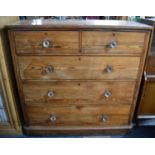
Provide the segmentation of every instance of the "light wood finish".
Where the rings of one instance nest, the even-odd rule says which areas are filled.
[[[9,68],[8,63],[6,57],[6,52],[8,52],[5,48],[3,42],[4,44],[3,36],[2,38],[2,34],[0,31],[0,74],[2,82],[2,86],[5,100],[5,104],[7,111],[7,112],[9,119],[9,123],[4,125],[0,125],[0,135],[7,135],[18,134],[22,134],[20,121],[19,120],[19,114],[18,114],[16,102],[12,87],[12,85],[10,77],[10,73],[8,69]],[[5,25],[11,23],[9,22],[17,21],[19,20],[17,16],[12,17],[10,16],[1,16],[0,19],[0,28],[3,28],[4,26]]]
[[[66,82],[62,81],[56,82],[42,82],[38,81],[40,82],[24,82],[23,85],[23,90],[25,98],[25,102],[28,104],[36,105],[40,106],[40,103],[45,103],[43,104],[49,106],[56,105],[60,105],[58,106],[64,105],[75,104],[79,105],[84,104],[106,104],[110,103],[117,104],[123,103],[121,104],[131,104],[133,100],[134,91],[135,87],[135,82],[125,82],[121,81],[115,82],[111,81],[107,82],[102,82],[96,81],[94,82],[90,81],[84,82],[86,81]],[[111,96],[107,97],[106,98],[104,94],[107,90],[111,92]],[[52,96],[48,96],[49,91],[51,91],[55,94]]]
[[[25,57],[27,56],[20,56],[22,57],[18,57],[18,63],[20,71],[21,79],[36,80],[43,80],[64,79],[92,79],[97,80],[101,79],[110,80],[110,79],[117,80],[126,80],[124,79],[131,80],[135,80],[137,77],[140,61],[140,57],[115,57],[89,56],[64,56],[59,56],[61,57],[55,56],[49,56],[43,57],[35,56],[31,56]],[[50,66],[53,68],[53,71],[49,72],[44,71]],[[108,73],[107,69],[109,66],[112,67],[112,71]]]
[[[141,22],[147,24],[153,27],[152,34],[151,32],[150,47],[148,53],[148,57],[147,57],[144,71],[145,75],[141,84],[141,92],[139,96],[139,102],[140,102],[138,106],[137,107],[137,111],[136,115],[138,119],[144,119],[144,124],[148,122],[146,121],[150,119],[153,121],[154,121],[155,113],[155,104],[154,100],[155,86],[155,50],[155,29],[154,31],[155,25],[155,19],[153,18],[151,19],[141,19],[140,23]],[[142,120],[138,120],[139,122]]]
[[[94,53],[99,54],[103,53],[112,54],[141,54],[143,49],[144,39],[145,33],[131,32],[115,32],[109,31],[111,32],[93,31],[85,31],[87,32],[82,32],[82,52],[87,53]],[[110,43],[113,41],[115,41],[117,45],[113,48],[110,47]]]
[[[153,81],[147,81],[145,84],[144,91],[143,89],[144,93],[141,101],[141,106],[139,108],[139,114],[140,116],[144,116],[145,119],[145,115],[147,118],[147,115],[153,115],[151,116],[155,115],[155,102],[154,98],[155,90],[155,82]]]
[[[140,85],[142,81],[142,78],[144,74],[144,68],[145,62],[147,58],[149,49],[150,47],[150,43],[152,31],[148,32],[146,32],[144,46],[143,50],[144,54],[143,52],[143,57],[141,57],[140,69],[139,72],[138,76],[136,89],[139,89],[139,91],[136,91],[134,97],[134,101],[132,105],[130,116],[130,118],[129,122],[132,121],[132,117],[133,118],[135,113],[131,112],[134,110],[135,111],[136,106],[138,103],[137,104],[138,100],[138,96],[141,90],[140,89]],[[146,51],[148,52],[145,52]]]
[[[115,107],[111,105],[103,105],[95,106],[97,105],[93,106],[76,106],[62,107],[64,106],[58,107],[54,107],[40,106],[39,108],[35,108],[30,106],[26,108],[26,111],[28,115],[29,121],[30,122],[26,125],[33,125],[54,126],[60,126],[58,127],[65,126],[87,126],[87,127],[91,125],[98,126],[110,126],[123,125],[127,125],[128,123],[128,116],[130,109],[130,105],[124,105],[118,106],[120,105],[115,106]],[[52,121],[50,120],[51,116],[56,117],[56,120]],[[102,121],[103,117],[107,118],[105,119],[107,120]]]
[[[82,133],[88,130],[88,133],[110,131],[124,131],[132,128],[132,121],[138,94],[146,56],[147,55],[149,39],[150,39],[151,27],[141,24],[126,22],[111,21],[106,23],[98,21],[66,21],[62,22],[43,21],[39,24],[35,23],[33,26],[31,22],[40,22],[38,21],[26,21],[8,26],[11,49],[15,72],[24,120],[24,128],[27,134],[36,133],[44,134],[49,133],[67,133],[71,132],[76,133]],[[61,53],[57,54],[57,49],[53,50],[50,49],[42,50],[41,53],[37,51],[38,45],[35,49],[26,43],[25,47],[19,47],[23,49],[28,47],[27,53],[19,51],[16,47],[17,40],[15,38],[16,34],[18,29],[18,36],[24,32],[26,36],[33,31],[37,31],[39,35],[45,31],[49,32],[49,34],[55,33],[55,36],[59,36],[62,31],[78,34],[77,51],[71,48]],[[109,53],[104,51],[104,48],[99,48],[94,52],[94,46],[103,42],[107,44],[111,39],[117,39],[117,43],[122,43],[123,47],[118,45],[118,50]],[[18,42],[25,42],[21,36]],[[85,52],[83,47],[87,45],[88,50]],[[33,42],[40,42],[37,38]],[[74,43],[68,47],[75,47]],[[116,34],[114,38],[113,33]],[[102,117],[102,123],[100,122]],[[65,40],[61,42],[62,44]]]
[[[34,31],[18,32],[18,31],[14,33],[16,46],[16,52],[19,54],[26,53],[26,54],[30,53],[39,54],[37,53],[48,54],[53,54],[53,53],[57,54],[61,54],[70,53],[77,54],[79,51],[79,33],[75,31],[39,31]],[[47,48],[43,46],[43,42],[47,40],[48,42],[49,40],[49,47]]]

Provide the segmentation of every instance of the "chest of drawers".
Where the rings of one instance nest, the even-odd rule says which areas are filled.
[[[132,128],[132,121],[144,65],[145,60],[147,53],[149,40],[150,40],[151,27],[139,23],[120,21],[99,21],[95,20],[89,21],[39,21],[25,21],[7,26],[12,56],[22,111],[24,117],[23,124],[24,131],[29,134],[67,134],[98,133],[122,131],[123,132]]]

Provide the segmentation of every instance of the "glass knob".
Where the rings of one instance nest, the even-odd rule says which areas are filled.
[[[107,122],[108,120],[108,116],[104,115],[101,116],[101,121],[103,122]]]
[[[54,67],[50,65],[46,67],[45,66],[42,70],[42,73],[45,74],[52,73],[54,71]]]
[[[52,91],[48,91],[47,95],[48,97],[52,97],[56,94]]]
[[[56,120],[57,119],[55,115],[51,115],[50,120],[51,122],[55,122]]]
[[[110,48],[116,48],[117,46],[117,42],[116,41],[112,41],[109,45]]]
[[[44,40],[42,43],[42,44],[44,48],[48,48],[50,45],[50,41],[48,40]]]
[[[111,96],[113,94],[108,90],[107,90],[104,92],[104,96],[107,98]]]
[[[106,72],[109,73],[113,72],[113,67],[108,65],[107,66],[105,69]]]

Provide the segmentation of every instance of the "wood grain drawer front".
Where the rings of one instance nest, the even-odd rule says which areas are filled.
[[[88,82],[81,81],[77,82],[70,82],[60,81],[58,82],[24,82],[23,85],[23,89],[25,98],[25,102],[35,103],[36,104],[41,105],[38,103],[50,103],[50,105],[56,105],[79,104],[103,104],[108,102],[113,103],[132,103],[134,92],[135,86],[135,82],[97,82],[99,81],[93,82],[90,81]]]
[[[29,122],[28,125],[35,125],[54,126],[76,126],[81,125],[86,126],[90,125],[105,126],[127,125],[128,123],[128,117],[130,110],[130,106],[128,105],[114,106],[110,105],[106,106],[102,105],[103,106],[76,106],[62,107],[64,106],[59,107],[55,107],[49,108],[48,106],[38,107],[33,107],[29,106],[25,108],[27,113]]]
[[[101,54],[105,53],[110,54],[141,54],[143,50],[144,39],[145,37],[145,33],[135,32],[112,32],[94,31],[86,31],[82,32],[82,52],[85,53],[92,53]]]
[[[50,80],[59,79],[93,79],[97,80],[102,79],[120,79],[118,80],[125,79],[136,79],[137,77],[139,66],[140,61],[140,57],[113,57],[85,56],[64,56],[66,57],[58,56],[41,56],[43,57],[33,56],[20,56],[19,58],[18,56],[18,61],[19,65],[21,78],[24,79]]]
[[[16,48],[17,53],[20,54],[57,54],[74,53],[78,53],[79,51],[79,33],[76,31],[24,31],[20,31],[18,32],[14,32]]]

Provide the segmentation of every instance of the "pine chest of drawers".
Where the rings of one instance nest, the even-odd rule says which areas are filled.
[[[25,21],[7,26],[11,51],[17,83],[23,117],[23,128],[26,133],[31,134],[67,134],[98,133],[122,131],[123,132],[132,128],[132,121],[143,70],[144,64],[148,49],[148,44],[150,39],[151,27],[139,23],[120,21],[99,21],[95,20],[87,21],[64,21],[34,20],[32,21]]]

